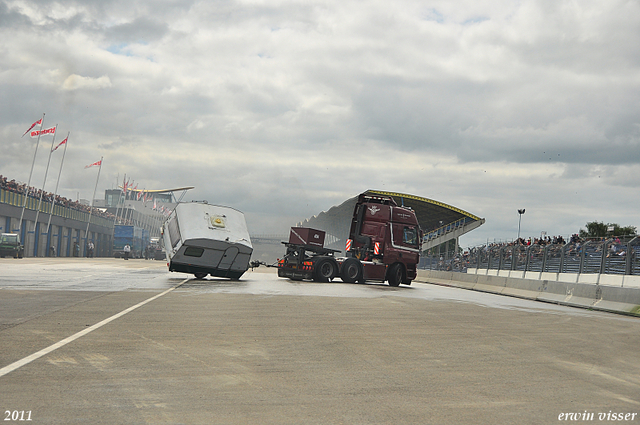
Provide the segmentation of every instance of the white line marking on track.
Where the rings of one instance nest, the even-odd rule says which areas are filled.
[[[122,311],[106,319],[83,330],[24,358],[0,369],[0,377],[1,377],[37,359],[50,353],[61,347],[70,343],[83,336],[84,336],[97,329],[156,299],[174,290],[189,280],[191,278],[187,278],[175,286],[163,292],[137,304]]]

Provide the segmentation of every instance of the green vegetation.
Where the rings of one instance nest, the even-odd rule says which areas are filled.
[[[600,237],[617,236],[621,236],[636,235],[636,226],[628,226],[622,227],[615,223],[610,223],[606,224],[595,221],[586,223],[586,230],[580,228],[579,235],[582,238]],[[609,230],[611,227],[613,230]]]

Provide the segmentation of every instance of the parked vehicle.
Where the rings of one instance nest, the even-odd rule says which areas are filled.
[[[148,252],[148,259],[159,260],[164,260],[166,256],[163,250],[162,245],[159,238],[150,238],[149,244],[147,248]]]
[[[249,267],[249,263],[253,250],[243,213],[230,207],[211,205],[201,202],[179,203],[161,228],[164,247],[170,271],[194,274],[196,278],[202,279],[208,275],[222,277],[238,280]]]
[[[336,257],[337,250],[324,248],[324,232],[314,229],[295,227],[291,229],[289,242],[283,242],[286,246],[285,257],[278,262],[278,276],[297,280],[308,279],[320,282],[327,282],[338,276],[345,282],[349,283],[371,281],[388,281],[390,286],[408,285],[416,278],[422,234],[415,212],[408,208],[401,207],[390,197],[361,194],[355,206],[349,236],[346,243],[346,257]]]
[[[144,237],[144,232],[142,228],[130,225],[114,225],[114,236],[113,253],[116,258],[124,258],[124,249],[125,245],[130,245],[130,251],[129,258],[142,258],[145,244]]]
[[[20,242],[19,234],[11,233],[2,233],[0,236],[0,257],[10,256],[16,258],[23,258],[24,251],[24,247]]]

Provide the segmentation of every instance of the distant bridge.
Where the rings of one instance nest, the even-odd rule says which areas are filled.
[[[254,235],[250,235],[250,240],[251,238],[252,243],[261,243],[266,244],[270,243],[281,244],[282,241],[288,241],[288,235],[272,234],[256,234]]]

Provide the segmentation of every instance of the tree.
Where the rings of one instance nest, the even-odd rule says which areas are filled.
[[[619,236],[636,235],[636,226],[628,226],[622,227],[615,223],[610,223],[606,224],[599,222],[593,221],[595,222],[588,222],[586,225],[586,230],[580,228],[579,236],[583,238],[600,237],[615,236]],[[608,231],[609,227],[613,227],[613,232]]]

